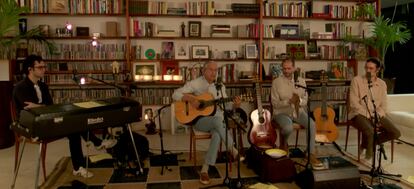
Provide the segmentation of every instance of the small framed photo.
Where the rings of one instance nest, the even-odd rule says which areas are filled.
[[[160,62],[161,66],[162,74],[160,75],[178,75],[179,73],[179,66],[177,61],[171,60],[172,61],[166,60],[168,61],[162,61]]]
[[[162,42],[162,48],[161,59],[173,59],[174,55],[175,55],[174,50],[174,42],[168,41],[170,42]]]
[[[281,63],[270,63],[269,68],[269,72],[271,77],[272,75],[272,78],[276,78],[282,75],[283,73]]]
[[[257,49],[256,44],[246,44],[245,47],[245,58],[248,59],[256,59],[257,57]]]
[[[179,60],[188,59],[189,59],[189,52],[188,52],[189,50],[188,45],[184,43],[178,43],[176,44],[175,55],[175,59]]]
[[[192,48],[192,58],[195,59],[208,59],[209,57],[209,46],[205,45],[193,45]]]
[[[157,75],[157,67],[155,63],[144,63],[140,62],[139,64],[138,62],[133,64],[133,74],[134,80],[152,80],[153,75]]]
[[[189,21],[188,26],[189,31],[188,32],[189,37],[201,37],[201,22],[199,21]]]

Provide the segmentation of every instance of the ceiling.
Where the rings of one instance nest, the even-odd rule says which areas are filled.
[[[394,6],[396,1],[397,1],[398,5],[406,4],[409,3],[413,3],[414,1],[414,0],[381,0],[381,4],[382,8],[394,7],[392,6]]]

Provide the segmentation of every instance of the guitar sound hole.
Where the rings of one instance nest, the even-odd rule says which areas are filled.
[[[204,102],[200,102],[198,109],[202,109],[205,108],[205,103]]]
[[[259,123],[262,123],[260,124],[264,123],[265,120],[264,117],[260,116],[262,117],[259,117]]]

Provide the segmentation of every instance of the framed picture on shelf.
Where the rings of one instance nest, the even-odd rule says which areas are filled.
[[[188,26],[188,36],[191,37],[201,37],[201,22],[199,21],[189,21]]]
[[[207,45],[193,45],[192,48],[192,58],[195,59],[208,59],[209,57],[209,46]]]
[[[272,78],[276,78],[282,75],[283,74],[282,67],[281,63],[270,63],[269,66],[269,72],[271,77],[272,75]]]
[[[245,58],[248,59],[256,59],[257,57],[257,49],[256,44],[246,44],[245,47]]]
[[[133,72],[134,76],[139,75],[150,75],[152,76],[157,75],[157,68],[155,63],[146,63],[138,62],[133,64]]]
[[[161,59],[173,59],[174,55],[175,55],[174,50],[174,42],[168,41],[170,42],[162,42],[162,48]]]
[[[175,55],[175,59],[181,60],[184,59],[189,59],[189,54],[188,49],[189,51],[188,45],[184,43],[176,43]]]

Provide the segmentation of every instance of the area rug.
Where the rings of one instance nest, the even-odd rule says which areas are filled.
[[[193,161],[188,159],[188,153],[184,153],[176,157],[169,157],[166,165],[159,157],[151,160],[148,158],[144,163],[144,168],[142,173],[136,169],[122,168],[116,166],[117,164],[111,161],[106,160],[97,164],[90,164],[89,170],[95,174],[94,178],[86,179],[73,176],[71,172],[72,167],[69,156],[61,159],[52,172],[41,186],[44,189],[62,189],[79,188],[98,189],[102,188],[109,189],[128,189],[126,188],[142,189],[146,188],[151,189],[165,188],[172,189],[194,189],[204,186],[199,183],[199,176],[200,166],[193,167]],[[237,176],[237,164],[232,162],[228,168],[229,171],[230,185],[234,185],[241,182],[244,188],[258,183],[262,180],[245,164],[243,162],[240,167],[241,176],[240,181]],[[355,162],[355,157],[350,154],[345,152],[346,156],[342,156],[333,146],[329,145],[317,146],[319,156],[333,158],[339,156],[348,161],[343,163],[351,163],[360,167],[358,169],[369,170],[369,165],[362,163]],[[214,166],[210,167],[209,174],[212,182],[211,185],[221,185],[226,175],[226,171],[225,163],[218,163]],[[272,183],[280,189],[299,188],[294,182],[290,183]],[[202,158],[205,152],[197,152],[198,164],[201,166]],[[361,180],[367,183],[370,181],[369,175],[361,175]],[[300,165],[306,163],[304,158],[295,158]],[[179,159],[184,161],[169,162],[171,159],[175,160]]]

